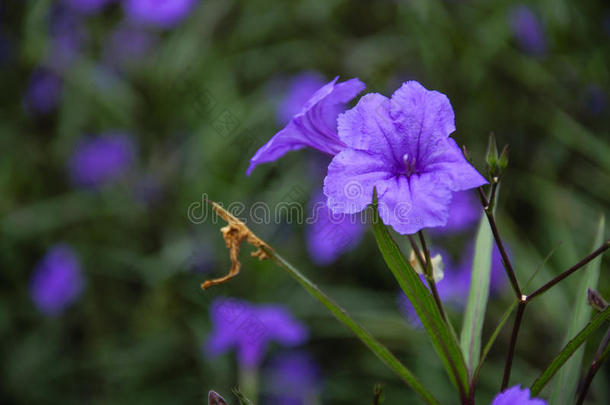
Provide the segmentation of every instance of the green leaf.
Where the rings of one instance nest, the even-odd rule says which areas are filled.
[[[481,339],[484,320],[489,294],[491,258],[493,243],[493,236],[488,222],[484,214],[478,228],[476,239],[471,281],[468,300],[464,316],[460,339],[461,349],[467,364],[468,369],[471,373],[479,362],[481,347]]]
[[[331,299],[316,285],[307,278],[282,257],[274,251],[263,248],[272,260],[291,275],[295,279],[315,298],[319,301],[343,324],[349,329],[380,359],[405,382],[428,404],[439,404],[429,390],[425,388],[417,378],[382,344],[363,327],[350,317],[348,313]]]
[[[399,284],[401,288],[413,306],[452,382],[460,392],[461,396],[468,396],[468,372],[457,340],[442,317],[431,294],[400,250],[386,227],[380,219],[377,208],[376,191],[373,197],[373,223],[374,233],[380,250],[386,262]]]
[[[581,278],[572,312],[570,324],[566,335],[565,342],[572,336],[584,327],[591,317],[591,308],[588,303],[587,292],[589,288],[596,290],[600,272],[601,255],[588,264],[587,268],[582,270]],[[577,389],[585,348],[584,346],[577,350],[561,369],[555,381],[553,390],[550,401],[552,405],[560,405],[572,403]],[[603,215],[599,222],[597,235],[593,244],[593,249],[601,245],[604,239],[605,219]]]
[[[536,397],[548,382],[574,353],[587,339],[588,337],[607,321],[610,317],[610,306],[603,311],[600,312],[571,340],[553,360],[550,364],[536,380],[531,387],[531,395]]]

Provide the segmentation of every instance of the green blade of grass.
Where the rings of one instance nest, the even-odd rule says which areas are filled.
[[[493,244],[493,236],[488,222],[485,216],[482,216],[477,233],[476,238],[471,280],[468,299],[463,321],[460,339],[461,349],[469,371],[471,374],[479,361],[481,346],[481,338],[484,319],[488,300],[489,292],[491,261],[491,255]]]
[[[577,292],[576,301],[573,307],[570,324],[566,335],[565,342],[572,336],[584,327],[591,318],[591,308],[588,303],[587,296],[587,288],[596,289],[598,282],[600,271],[601,256],[589,263],[586,269],[583,269],[579,286]],[[584,354],[585,345],[576,351],[560,370],[554,384],[553,390],[550,401],[550,405],[561,405],[572,403],[576,392]],[[603,215],[599,222],[597,234],[593,244],[593,248],[600,246],[604,239],[605,219]]]
[[[588,338],[588,337],[607,321],[610,317],[610,305],[604,311],[600,312],[569,342],[535,381],[531,387],[531,395],[536,397],[548,382],[574,353]]]
[[[375,193],[373,199],[373,227],[376,240],[386,263],[395,277],[403,291],[413,306],[452,382],[460,392],[461,397],[468,396],[468,372],[456,338],[443,318],[431,294],[403,254],[385,226],[380,219],[377,208],[377,198]]]

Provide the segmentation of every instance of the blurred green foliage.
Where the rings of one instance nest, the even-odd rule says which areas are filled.
[[[205,403],[210,388],[228,397],[238,378],[233,355],[207,360],[200,349],[210,328],[207,307],[214,296],[237,296],[257,302],[282,302],[312,329],[307,348],[322,366],[324,380],[322,403],[349,404],[370,402],[373,384],[384,382],[385,404],[411,403],[415,395],[298,286],[274,265],[243,257],[243,273],[229,283],[204,292],[198,286],[205,278],[224,274],[230,263],[216,224],[189,222],[186,209],[205,194],[214,201],[277,204],[295,188],[315,192],[323,179],[310,170],[313,155],[304,151],[258,169],[246,179],[247,162],[256,149],[278,130],[274,112],[282,93],[282,79],[306,70],[320,71],[327,77],[360,77],[370,91],[389,95],[407,78],[447,94],[455,108],[458,144],[465,144],[482,172],[489,131],[494,131],[499,145],[510,145],[510,158],[497,211],[500,229],[512,248],[517,275],[523,285],[551,249],[561,244],[529,288],[541,284],[589,252],[598,219],[610,207],[610,27],[610,6],[604,1],[541,0],[531,4],[543,24],[548,49],[544,55],[530,56],[521,50],[511,31],[508,16],[514,1],[452,0],[411,1],[319,0],[282,2],[267,0],[203,0],[184,22],[172,30],[156,32],[160,40],[150,53],[118,72],[105,67],[102,52],[105,39],[120,22],[122,11],[115,3],[99,14],[84,18],[89,33],[84,53],[61,74],[65,85],[57,111],[44,117],[29,114],[23,101],[30,76],[49,48],[45,19],[53,2],[6,0],[0,6],[0,34],[10,44],[0,72],[3,96],[0,101],[0,264],[1,399],[3,403],[149,403]],[[411,328],[401,317],[396,306],[397,288],[370,235],[353,251],[328,268],[316,268],[307,256],[301,225],[279,224],[252,227],[255,232],[323,287],[399,356],[444,403],[455,403],[455,394],[422,331]],[[526,311],[511,382],[529,385],[561,347],[579,281],[570,278]],[[71,184],[66,163],[81,135],[115,129],[133,134],[139,144],[137,165],[126,178],[98,191],[78,190]],[[71,244],[78,253],[88,281],[84,295],[59,318],[45,318],[33,306],[28,289],[29,276],[48,246],[59,241]],[[509,330],[502,331],[481,375],[477,403],[488,403],[499,388]],[[483,331],[486,339],[511,301],[510,292],[491,298]],[[610,397],[607,366],[593,382],[591,403],[607,403]],[[149,204],[134,196],[141,178],[156,179],[161,195]],[[441,242],[456,257],[475,231]],[[590,106],[590,92],[594,85],[607,99],[600,112]],[[609,298],[608,259],[602,261],[599,291]],[[589,363],[600,336],[585,349],[585,363]],[[454,325],[460,325],[460,312],[451,312]]]

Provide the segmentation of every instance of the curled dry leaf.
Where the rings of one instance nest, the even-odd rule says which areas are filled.
[[[214,202],[210,202],[214,210],[227,224],[227,225],[220,229],[228,249],[229,249],[231,262],[231,267],[228,274],[222,277],[205,281],[201,286],[204,290],[212,286],[221,284],[226,282],[237,275],[240,271],[241,265],[238,258],[241,244],[245,241],[257,249],[250,254],[260,260],[265,260],[268,256],[266,252],[273,250],[263,241],[256,236],[243,222],[236,218],[221,206]]]

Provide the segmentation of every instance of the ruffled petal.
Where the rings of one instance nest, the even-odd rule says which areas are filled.
[[[421,163],[424,172],[430,172],[442,173],[451,178],[451,191],[465,190],[478,187],[488,182],[465,158],[457,143],[451,138],[447,138],[436,143],[436,147],[430,150]]]
[[[395,155],[396,146],[404,142],[404,137],[396,129],[390,115],[390,100],[384,96],[376,93],[364,95],[355,107],[338,116],[338,136],[344,144],[353,149],[367,151],[384,157],[389,169],[395,166],[398,170],[403,164],[402,154]]]
[[[385,189],[385,180],[392,178],[394,175],[388,171],[386,163],[382,157],[363,151],[347,149],[335,156],[328,167],[328,172],[324,182],[324,193],[328,198],[328,207],[335,213],[347,213],[351,214],[359,212],[366,208],[372,201],[373,190],[376,186],[378,193],[383,193]]]
[[[292,118],[287,126],[275,135],[264,145],[259,149],[251,159],[247,172],[248,176],[254,169],[259,164],[276,160],[288,152],[306,147],[310,147],[330,155],[335,155],[346,147],[337,135],[336,122],[338,114],[344,109],[344,105],[364,89],[365,85],[356,78],[337,84],[338,77],[315,92],[304,106],[302,110]]]
[[[452,194],[449,186],[450,182],[446,176],[434,172],[409,176],[398,176],[384,182],[385,186],[385,191],[378,190],[378,206],[379,214],[384,223],[393,227],[400,234],[413,234],[425,227],[443,226],[447,222]]]

